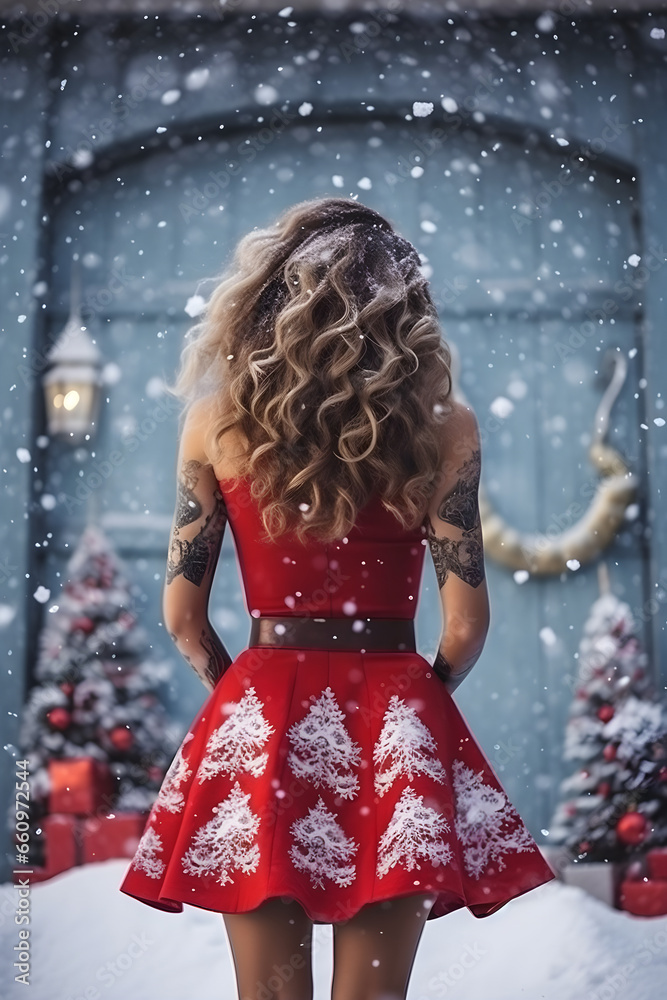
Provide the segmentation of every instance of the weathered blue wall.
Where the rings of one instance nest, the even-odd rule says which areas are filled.
[[[664,296],[665,42],[650,37],[656,18],[556,20],[551,31],[536,31],[535,18],[432,24],[402,16],[257,17],[246,13],[208,22],[131,21],[82,25],[54,22],[33,41],[16,43],[5,60],[4,144],[2,289],[4,378],[0,384],[5,485],[2,523],[3,689],[2,744],[15,743],[42,607],[31,596],[40,583],[56,593],[63,567],[85,521],[91,491],[106,527],[146,597],[142,620],[156,648],[174,658],[160,621],[159,596],[175,490],[176,413],[158,386],[160,377],[171,378],[189,317],[184,304],[220,268],[239,236],[292,201],[315,194],[352,193],[387,214],[428,259],[443,326],[462,354],[461,384],[484,429],[483,480],[496,509],[515,528],[545,532],[595,478],[585,456],[595,408],[605,384],[595,381],[605,344],[617,344],[631,357],[629,379],[614,409],[610,439],[640,476],[639,517],[627,522],[606,554],[613,588],[640,616],[656,673],[664,684],[667,529],[660,515],[665,483],[664,379],[667,363]],[[535,836],[548,824],[561,771],[560,754],[577,642],[598,586],[594,563],[562,578],[533,579],[518,587],[510,572],[487,561],[493,626],[479,665],[456,699]],[[67,321],[71,256],[80,254],[90,329],[111,365],[94,457],[36,445],[44,429],[39,380],[43,352]],[[232,540],[227,536],[212,596],[212,620],[233,654],[247,640],[248,622],[236,578]],[[421,652],[432,654],[441,627],[435,577],[428,565],[418,619]],[[172,693],[174,710],[186,725],[205,694],[186,666],[177,672]],[[592,334],[582,325],[619,279],[632,280],[632,295]],[[561,154],[583,149],[587,168],[559,191],[550,188]],[[95,466],[116,452],[122,456],[112,475],[93,487]],[[500,421],[488,407],[511,386],[514,409]],[[412,117],[413,101],[433,101],[434,112],[424,119]],[[11,768],[3,768],[0,801],[10,802]],[[652,267],[629,273],[627,258],[635,252]],[[457,117],[443,114],[442,97],[457,101]],[[545,645],[538,633],[547,626],[557,641]],[[39,502],[43,493],[57,498],[53,509]],[[17,447],[29,450],[31,462],[20,462]]]

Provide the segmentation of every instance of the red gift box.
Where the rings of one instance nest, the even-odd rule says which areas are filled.
[[[648,880],[634,881],[626,880],[621,883],[619,898],[619,908],[626,911],[639,916],[655,916],[667,914],[667,881],[661,880]]]
[[[148,820],[149,813],[133,812],[129,813],[119,813],[85,818],[82,822],[82,863],[95,862],[117,857],[133,857]]]
[[[45,864],[41,866],[26,866],[31,873],[24,876],[20,873],[15,878],[25,877],[29,882],[37,882],[46,880],[81,863],[81,818],[70,814],[52,814],[44,817],[40,822],[43,833],[45,853]]]
[[[652,849],[646,854],[649,877],[652,879],[663,879],[667,880],[667,848],[662,847]]]
[[[107,764],[90,757],[51,759],[48,766],[50,783],[49,806],[49,813],[91,814],[99,811],[108,812],[113,805],[114,778]]]

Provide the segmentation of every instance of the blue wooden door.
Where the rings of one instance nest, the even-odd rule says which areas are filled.
[[[173,378],[185,332],[194,320],[185,309],[196,293],[207,297],[241,234],[269,222],[286,205],[319,194],[351,194],[384,213],[420,250],[445,333],[461,357],[460,389],[476,411],[483,434],[483,485],[501,517],[521,531],[543,532],[558,523],[595,477],[585,457],[601,389],[600,363],[606,346],[615,345],[631,356],[631,376],[616,405],[611,440],[640,474],[645,470],[638,446],[642,352],[637,336],[640,283],[633,281],[632,255],[641,253],[633,212],[634,181],[601,158],[563,175],[564,153],[472,122],[432,143],[423,122],[388,118],[311,122],[305,119],[250,132],[232,129],[127,161],[120,154],[111,169],[65,189],[53,207],[51,261],[53,288],[44,336],[54,337],[67,320],[70,255],[82,259],[87,322],[107,361],[104,409],[93,454],[54,447],[47,450],[40,487],[59,501],[42,516],[54,542],[43,554],[55,590],[66,559],[81,530],[89,503],[94,501],[145,599],[140,610],[156,650],[174,658],[173,647],[158,623],[169,527],[175,499],[176,406],[161,390],[161,380]],[[484,654],[456,699],[535,837],[548,823],[561,774],[562,735],[576,663],[574,656],[587,610],[598,590],[592,565],[565,576],[517,581],[512,572],[486,559],[493,618]],[[212,595],[211,619],[233,654],[245,646],[249,626],[237,577],[231,536],[227,535]],[[644,601],[646,556],[637,519],[620,534],[607,554],[616,590],[634,606]],[[428,562],[417,620],[421,652],[432,656],[441,630],[436,578]],[[185,727],[201,703],[203,688],[178,660],[172,698]],[[92,473],[113,454],[120,457],[107,477]]]

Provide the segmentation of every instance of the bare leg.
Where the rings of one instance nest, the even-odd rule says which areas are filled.
[[[333,924],[334,934],[334,972],[332,988],[332,1000],[405,1000],[406,994],[418,944],[434,898],[433,894],[423,893],[367,905],[347,921]]]
[[[222,914],[234,961],[239,1000],[313,1000],[312,953],[312,923],[299,903],[276,897],[268,900],[254,910],[238,914]]]

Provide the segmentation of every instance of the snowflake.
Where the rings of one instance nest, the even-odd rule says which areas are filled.
[[[478,879],[491,860],[497,861],[499,871],[506,867],[501,855],[510,851],[522,852],[536,850],[536,845],[515,809],[508,801],[504,793],[483,782],[481,777],[482,773],[476,774],[460,760],[455,760],[453,767],[457,814],[456,819],[456,832],[464,848],[464,861],[468,874]]]
[[[422,773],[441,783],[445,783],[446,775],[444,766],[433,754],[437,746],[435,739],[427,727],[419,718],[414,710],[395,694],[390,699],[384,718],[384,725],[374,747],[374,762],[379,769],[390,755],[393,759],[391,766],[383,771],[377,770],[375,776],[375,791],[382,797],[398,776],[403,772],[411,781],[416,773]]]
[[[183,756],[183,748],[193,737],[193,733],[188,733],[183,740],[166,774],[154,806],[155,810],[161,808],[173,813],[181,812],[184,806],[184,795],[179,789],[180,785],[190,777],[191,770]]]
[[[260,853],[258,845],[253,842],[261,819],[248,807],[249,793],[244,795],[237,780],[228,797],[214,808],[216,815],[195,833],[191,845],[182,857],[182,867],[185,874],[215,876],[220,885],[234,881],[229,872],[237,870],[245,874],[255,871],[259,863]]]
[[[288,733],[293,748],[288,755],[287,761],[295,775],[307,779],[317,788],[324,784],[343,798],[353,798],[357,793],[360,781],[351,772],[352,766],[358,766],[362,748],[352,740],[344,725],[344,715],[337,703],[333,690],[328,686],[310,708],[305,718],[291,726]]]
[[[151,878],[159,878],[164,871],[166,866],[164,862],[155,856],[163,850],[162,839],[152,826],[148,824],[140,840],[132,862],[132,867],[137,870],[142,870]]]
[[[344,832],[333,813],[327,809],[320,795],[315,807],[309,808],[307,816],[298,819],[293,822],[290,829],[294,838],[289,854],[294,866],[310,875],[311,884],[320,888],[324,887],[324,877],[329,879],[342,887],[350,885],[356,876],[355,865],[349,862],[359,845],[353,840],[345,836]]]
[[[258,754],[258,749],[264,745],[274,729],[266,720],[261,710],[262,702],[257,698],[254,687],[249,687],[230,716],[209,738],[204,756],[196,773],[200,783],[219,774],[227,772],[232,776],[242,769],[256,777],[265,770],[268,759],[268,753]]]
[[[405,786],[393,812],[392,817],[379,842],[378,853],[377,876],[382,878],[392,867],[401,862],[409,872],[415,867],[420,868],[416,858],[428,859],[433,865],[448,864],[454,855],[450,845],[442,840],[441,834],[450,832],[450,828],[445,816],[433,809],[424,805],[422,795],[417,796],[411,786]]]

